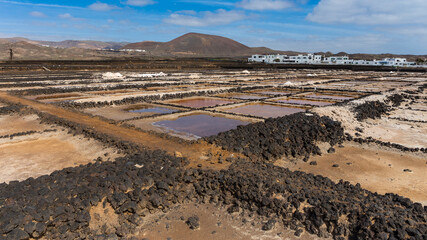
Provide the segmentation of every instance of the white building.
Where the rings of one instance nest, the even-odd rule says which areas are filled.
[[[266,56],[264,55],[252,55],[252,57],[247,59],[249,60],[247,61],[252,62],[265,62],[266,58]]]
[[[287,63],[306,64],[320,64],[322,60],[322,56],[320,55],[309,54],[305,55],[300,54],[296,56],[288,56],[287,59]]]
[[[409,62],[405,59],[407,58],[385,58],[385,59],[378,61],[380,65],[385,66],[405,66],[416,65],[415,62]]]
[[[306,55],[300,54],[296,56],[290,56],[277,54],[273,55],[258,55],[252,55],[252,57],[248,58],[248,62],[260,62],[274,64],[324,64],[347,65],[357,65],[380,66],[407,67],[427,67],[426,65],[418,65],[414,62],[409,62],[404,58],[386,58],[382,60],[375,60],[370,61],[366,60],[355,60],[351,59],[347,56],[337,56],[323,57],[320,55],[308,54]]]
[[[274,63],[278,63],[297,64],[320,64],[322,59],[322,55],[315,55],[311,54],[303,55],[302,54],[295,56],[290,56],[277,54],[275,55],[252,55],[252,57],[247,59],[250,62],[257,62]]]

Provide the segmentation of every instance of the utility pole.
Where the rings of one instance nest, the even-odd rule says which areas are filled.
[[[9,49],[10,59],[10,61],[13,61],[13,49]]]

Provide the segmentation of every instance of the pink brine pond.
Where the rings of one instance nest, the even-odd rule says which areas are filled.
[[[291,107],[283,106],[268,104],[263,104],[259,103],[261,104],[250,104],[224,110],[224,111],[239,114],[249,115],[254,116],[267,118],[274,117],[272,118],[279,117],[280,117],[300,112],[304,112],[306,110],[303,108]]]
[[[191,99],[184,99],[180,100],[170,101],[170,103],[182,106],[195,108],[212,107],[219,105],[229,104],[230,103],[234,103],[235,101],[225,99],[205,98],[193,98]]]

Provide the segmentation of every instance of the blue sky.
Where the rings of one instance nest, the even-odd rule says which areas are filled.
[[[225,36],[252,47],[264,46],[279,50],[289,50],[313,52],[320,51],[363,53],[427,54],[427,0],[238,0],[234,1],[220,0],[181,0],[175,1],[153,0],[103,0],[95,1],[13,0],[0,0],[0,37],[24,37],[40,40],[64,40],[68,39],[135,42],[147,40],[160,41],[168,41],[188,32],[195,32]]]

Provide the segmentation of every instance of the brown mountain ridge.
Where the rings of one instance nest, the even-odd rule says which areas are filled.
[[[165,56],[169,55],[188,56],[222,56],[226,57],[247,56],[252,54],[259,53],[260,48],[252,48],[228,38],[220,36],[197,33],[188,33],[168,42],[153,42],[147,41],[125,45],[122,49],[138,49],[147,51],[151,55],[156,55]],[[263,53],[277,53],[279,52],[266,48],[262,48]]]

